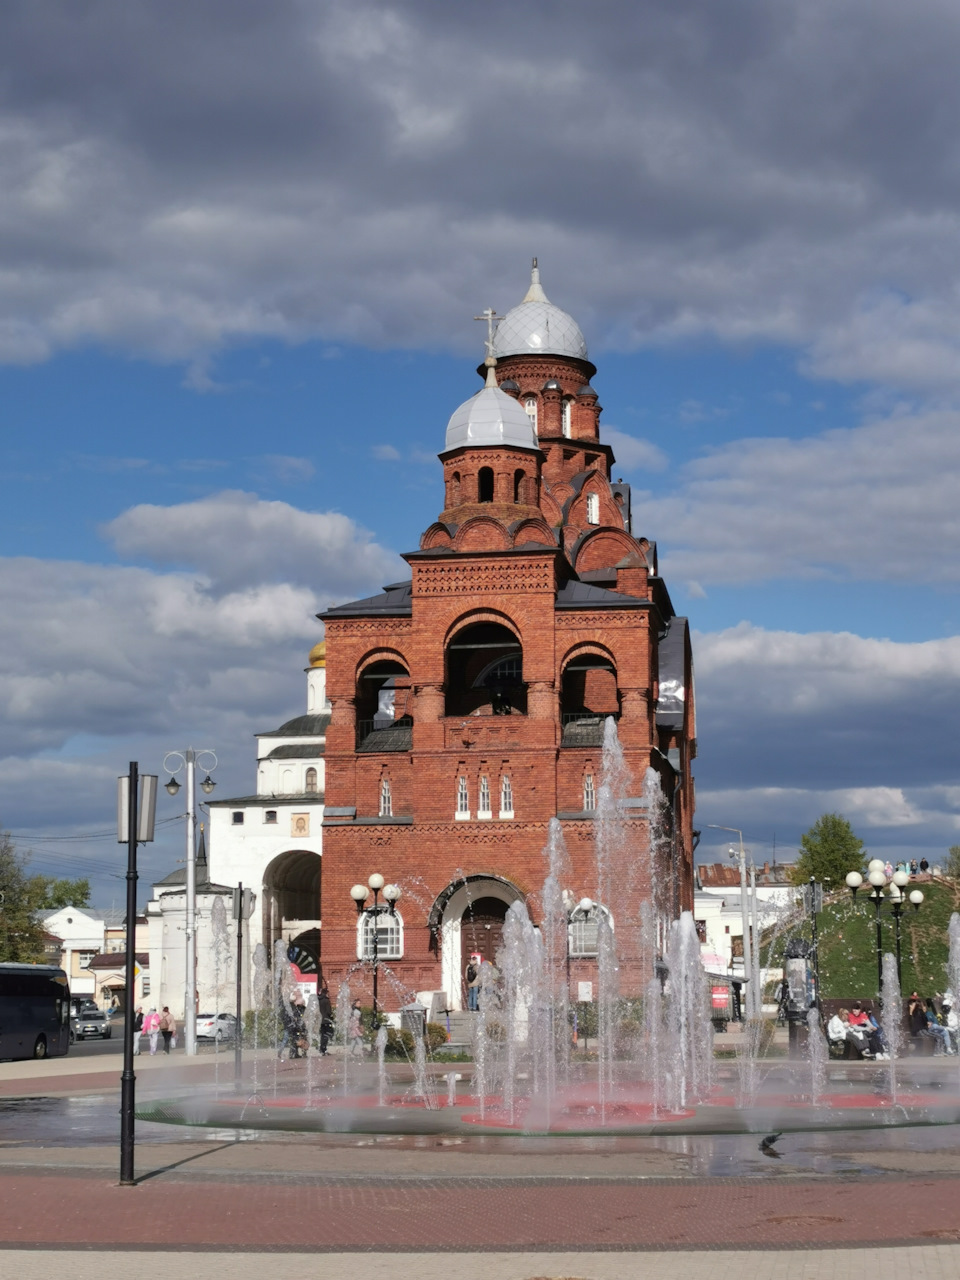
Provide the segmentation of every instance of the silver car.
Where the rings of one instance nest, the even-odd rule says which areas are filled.
[[[234,1040],[236,1033],[236,1019],[234,1015],[229,1013],[198,1013],[196,1023],[196,1034],[198,1039],[212,1040],[218,1043],[227,1040]]]

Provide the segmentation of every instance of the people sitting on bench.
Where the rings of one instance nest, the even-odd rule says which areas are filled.
[[[883,1058],[884,1056],[877,1039],[868,1024],[863,1026],[851,1025],[850,1010],[840,1009],[829,1021],[827,1028],[828,1040],[834,1045],[850,1046],[857,1055],[866,1058]]]

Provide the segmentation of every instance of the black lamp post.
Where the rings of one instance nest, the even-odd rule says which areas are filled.
[[[377,872],[368,877],[367,886],[359,883],[351,887],[350,894],[356,905],[358,916],[362,916],[367,911],[373,918],[373,941],[372,954],[373,976],[373,1018],[375,1031],[380,1026],[378,992],[379,948],[379,915],[382,909],[379,905],[379,895],[382,891],[387,913],[391,916],[396,916],[396,904],[402,892],[399,886],[394,884],[385,884],[384,877]],[[365,928],[361,928],[361,958],[366,959],[366,935]],[[365,906],[370,890],[373,894],[373,905],[370,909]]]
[[[885,897],[883,890],[889,885],[889,903],[894,919],[897,972],[898,982],[902,989],[901,918],[904,907],[905,890],[910,878],[908,872],[901,870],[896,871],[888,882],[883,861],[875,858],[868,865],[867,881],[872,886],[868,896],[875,908],[876,946],[878,973],[878,998],[881,1009],[883,1004],[882,941],[882,917],[881,912]],[[853,871],[846,876],[846,882],[854,900],[865,879],[859,872]],[[922,891],[915,889],[908,894],[913,910],[918,911],[924,899]]]

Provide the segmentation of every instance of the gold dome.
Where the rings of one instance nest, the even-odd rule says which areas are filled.
[[[325,658],[326,650],[326,645],[325,641],[319,641],[311,650],[309,654],[309,664],[311,668],[325,667],[326,662]]]

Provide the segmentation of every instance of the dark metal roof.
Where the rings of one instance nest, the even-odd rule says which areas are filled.
[[[373,729],[364,735],[357,744],[356,752],[392,752],[412,750],[412,724],[394,724],[384,728]]]
[[[401,583],[388,585],[382,594],[336,606],[319,615],[320,619],[358,616],[367,616],[373,614],[400,616],[410,615],[412,611],[411,602],[412,580]]]
[[[204,802],[209,807],[231,807],[256,806],[268,809],[293,805],[316,804],[324,804],[324,792],[317,791],[305,793],[276,795],[254,795]]]
[[[279,746],[270,751],[266,759],[307,759],[322,756],[324,753],[322,745],[314,743],[312,744],[290,744]]]
[[[612,607],[622,608],[626,607],[642,609],[650,608],[650,601],[596,586],[586,582],[570,580],[562,584],[557,593],[556,609],[581,608]]]
[[[123,968],[126,962],[126,952],[108,952],[98,954],[92,958],[89,964],[85,967],[92,970],[103,970]],[[135,955],[136,963],[145,968],[149,968],[149,952],[137,952]]]
[[[324,735],[331,719],[331,712],[304,714],[293,718],[284,723],[278,729],[254,735],[258,738],[263,737],[285,736],[292,737],[320,737]]]

